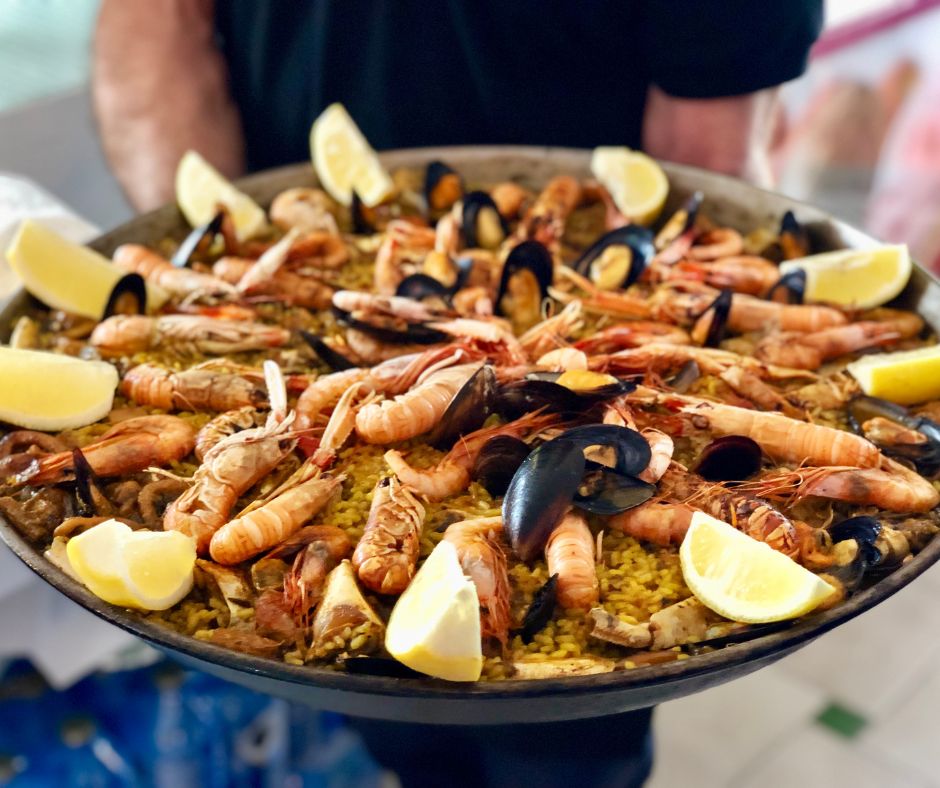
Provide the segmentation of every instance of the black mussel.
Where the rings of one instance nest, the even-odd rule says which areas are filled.
[[[301,336],[319,358],[329,367],[334,371],[341,371],[354,368],[358,366],[349,359],[331,347],[319,337],[306,330],[300,330]]]
[[[516,471],[532,450],[526,442],[509,435],[498,435],[485,443],[474,464],[471,477],[481,483],[491,495],[500,496],[505,494]]]
[[[97,516],[100,512],[101,504],[107,501],[101,489],[99,480],[87,459],[81,450],[77,448],[72,450],[72,457],[74,470],[76,493],[78,504],[77,510],[79,515],[85,517]]]
[[[853,540],[857,543],[860,557],[864,562],[866,568],[876,566],[882,562],[884,556],[875,544],[882,531],[882,525],[876,518],[868,516],[857,516],[829,525],[827,530],[834,544],[849,540]]]
[[[611,450],[609,460],[602,463],[608,467],[623,475],[635,476],[647,468],[651,460],[651,452],[649,444],[638,432],[632,429],[615,425],[594,424],[568,429],[554,440],[572,443],[583,451],[592,447],[601,447]],[[596,454],[591,459],[597,460]]]
[[[103,319],[114,315],[142,314],[146,313],[146,306],[147,302],[145,281],[142,276],[136,273],[127,273],[119,279],[112,290],[105,307]]]
[[[578,414],[595,404],[633,391],[636,387],[636,382],[631,380],[622,380],[593,389],[576,391],[555,382],[561,373],[551,372],[530,373],[524,380],[510,381],[500,386],[496,398],[495,410],[508,419],[513,420],[533,411],[543,408],[551,412],[565,414]]]
[[[455,395],[437,424],[428,435],[427,440],[430,445],[440,450],[449,450],[458,438],[480,428],[492,411],[496,392],[496,377],[493,368],[485,364],[471,376]]]
[[[762,461],[762,451],[759,444],[749,437],[740,435],[730,435],[715,439],[704,447],[693,469],[698,475],[711,482],[735,482],[745,480],[760,472]]]
[[[195,252],[201,248],[205,249],[211,245],[216,236],[220,233],[226,212],[220,210],[207,222],[194,228],[180,244],[170,261],[173,266],[181,268],[189,265]]]
[[[373,234],[376,230],[374,212],[365,206],[361,199],[355,190],[352,190],[350,206],[350,214],[353,232],[357,234],[366,235]]]
[[[406,277],[400,282],[394,295],[421,301],[428,299],[433,299],[442,301],[446,304],[454,290],[446,286],[436,278],[422,273],[417,273]]]
[[[686,393],[690,388],[701,376],[701,370],[696,361],[690,360],[685,363],[676,374],[667,380],[666,383],[671,389],[679,393]]]
[[[531,643],[537,633],[542,630],[551,619],[555,610],[557,599],[557,587],[558,573],[551,576],[536,592],[530,605],[525,614],[518,633],[525,644]]]
[[[371,336],[383,342],[402,344],[434,344],[446,341],[450,338],[447,334],[419,323],[407,323],[401,328],[373,323],[354,317],[348,312],[333,305],[332,311],[338,322],[350,328],[355,329]]]
[[[450,209],[462,196],[464,190],[462,180],[457,172],[443,162],[435,160],[427,165],[425,177],[424,193],[429,215],[439,215]]]
[[[339,664],[349,673],[360,675],[368,675],[395,678],[420,678],[424,676],[396,660],[388,658],[371,656],[355,656],[342,659]]]
[[[797,220],[793,211],[788,209],[782,217],[779,234],[779,243],[784,259],[788,260],[804,257],[810,254],[810,238],[805,226]]]
[[[496,205],[488,193],[481,191],[474,191],[465,195],[462,200],[462,229],[465,243],[468,248],[475,248],[496,249],[509,234],[509,227],[505,220],[500,214]]]
[[[595,514],[606,516],[617,514],[637,506],[652,498],[656,491],[656,487],[635,477],[614,472],[593,463],[587,463],[592,467],[584,477],[573,500],[575,506]]]
[[[652,233],[646,229],[633,224],[612,230],[602,236],[572,264],[572,268],[589,279],[602,289],[609,290],[628,287],[638,280],[643,271],[655,253]]]
[[[689,231],[694,227],[704,196],[701,191],[695,191],[682,207],[674,213],[657,234],[654,241],[655,247],[658,251],[664,249],[681,236]]]
[[[914,414],[901,405],[874,397],[859,396],[852,399],[847,406],[848,420],[853,429],[877,445],[885,454],[914,463],[919,472],[931,477],[940,471],[940,424],[928,418]]]
[[[545,246],[537,241],[529,240],[519,244],[512,249],[504,263],[495,301],[497,314],[518,317],[531,324],[540,320],[542,303],[552,282],[554,269],[551,255]]]
[[[514,552],[526,561],[532,560],[542,551],[547,540],[570,506],[585,469],[585,459],[582,449],[575,443],[556,439],[543,444],[531,452],[515,473],[504,497],[502,509],[504,528]]]
[[[708,321],[706,334],[702,343],[704,347],[717,347],[726,335],[727,325],[733,301],[733,291],[725,288],[719,295],[703,312],[699,317],[699,321],[704,320]]]
[[[791,304],[802,304],[805,296],[806,280],[806,272],[802,269],[796,269],[784,275],[771,287],[766,296],[766,300],[774,301]]]

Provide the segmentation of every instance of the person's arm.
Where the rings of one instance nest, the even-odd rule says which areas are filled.
[[[93,96],[96,115],[107,158],[127,196],[137,210],[148,210],[172,199],[175,168],[186,149],[196,149],[228,177],[239,175],[244,167],[243,141],[239,115],[228,90],[226,66],[213,41],[213,0],[162,0],[156,4],[148,0],[103,0],[98,20],[94,48]]]
[[[689,164],[741,177],[763,186],[772,185],[770,150],[777,119],[777,88],[772,88],[741,96],[696,99],[671,97],[654,86],[649,93],[644,117],[643,147],[652,156],[673,162]]]

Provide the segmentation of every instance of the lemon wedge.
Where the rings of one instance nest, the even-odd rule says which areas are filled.
[[[866,355],[847,365],[847,369],[853,376],[867,395],[904,405],[908,405],[940,399],[940,344],[908,351]]]
[[[247,195],[240,191],[224,177],[197,152],[190,150],[182,156],[177,168],[175,180],[176,199],[180,209],[189,223],[194,227],[210,221],[216,213],[219,204],[224,205],[232,219],[238,240],[246,240],[263,232],[268,226],[265,211]]]
[[[0,347],[0,420],[30,429],[52,431],[82,427],[104,418],[111,410],[115,390],[119,382],[117,370],[107,362],[82,360],[74,357],[47,352]]]
[[[766,623],[798,617],[815,608],[835,591],[829,584],[785,555],[737,530],[733,527],[698,510],[693,515],[690,527],[680,547],[680,562],[686,584],[704,605],[730,620],[747,623]]]
[[[848,249],[814,255],[783,262],[779,268],[781,276],[800,269],[806,272],[805,300],[815,302],[824,302],[861,309],[873,308],[889,301],[901,293],[910,278],[912,265],[906,244],[896,245],[887,245],[871,249]]]
[[[452,681],[474,681],[479,679],[482,669],[481,631],[478,595],[474,583],[464,576],[455,547],[445,540],[437,545],[421,567],[392,610],[386,633],[385,645],[390,655],[412,669],[431,676]]]
[[[668,179],[658,163],[645,154],[623,147],[610,147],[602,146],[594,149],[591,160],[591,170],[596,179],[607,189],[619,210],[637,224],[648,225],[655,221],[661,213],[669,191]]]
[[[334,103],[325,109],[312,125],[310,136],[310,145],[313,164],[322,185],[335,200],[346,206],[351,205],[353,189],[366,207],[372,207],[384,201],[394,192],[394,183],[381,164],[377,155],[342,104]]]
[[[6,258],[28,292],[50,307],[94,319],[101,319],[115,286],[128,273],[113,265],[108,259],[89,248],[73,243],[33,220],[24,220],[6,251]],[[168,294],[160,288],[147,283],[147,306],[152,310],[158,308],[168,299]]]
[[[148,610],[164,610],[174,605],[187,595],[192,587],[196,554],[194,540],[176,531],[155,532],[135,531],[117,520],[107,520],[68,540],[66,554],[73,571],[92,593],[111,604]]]

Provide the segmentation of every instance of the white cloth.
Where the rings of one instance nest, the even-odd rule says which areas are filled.
[[[0,634],[0,658],[24,657],[30,659],[54,688],[64,688],[97,669],[114,665],[116,657],[125,650],[139,651],[139,640],[92,615],[34,575],[4,544],[0,543]],[[33,183],[17,176],[0,173],[0,249],[6,249],[23,218],[33,218],[76,243],[88,241],[98,233],[97,229]],[[0,305],[18,286],[18,280],[10,270],[3,254],[0,258]]]

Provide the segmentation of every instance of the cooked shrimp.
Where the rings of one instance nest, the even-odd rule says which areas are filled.
[[[256,382],[236,374],[228,374],[207,369],[194,368],[178,372],[151,364],[141,364],[130,369],[125,375],[120,385],[121,394],[139,404],[151,406],[165,410],[226,411],[246,406],[259,407],[267,405],[266,391]]]
[[[480,604],[481,624],[481,635],[484,640],[494,638],[505,648],[510,624],[510,589],[502,526],[502,518],[497,516],[467,520],[451,524],[445,532],[444,539],[452,543],[456,549],[464,574],[472,580],[476,588]]]
[[[582,514],[570,510],[551,533],[545,547],[545,554],[549,576],[557,574],[557,600],[567,610],[587,610],[597,604],[599,597],[599,588],[594,559],[594,540]]]
[[[531,358],[538,358],[552,350],[565,345],[570,338],[583,328],[583,309],[580,301],[572,301],[556,314],[543,320],[524,333],[519,339],[519,343],[527,355]]]
[[[376,254],[374,269],[374,288],[378,294],[393,295],[402,280],[409,274],[417,271],[417,267],[426,254],[435,248],[436,234],[432,228],[420,227],[411,222],[399,219],[390,221],[385,230],[385,236]]]
[[[410,466],[398,450],[389,450],[384,454],[385,461],[400,480],[411,488],[433,501],[442,500],[467,488],[473,466],[483,446],[492,438],[503,435],[520,438],[528,434],[535,434],[557,423],[557,416],[534,412],[508,423],[478,430],[460,438],[453,448],[437,465],[430,468],[420,469]]]
[[[239,351],[260,350],[282,346],[290,340],[290,332],[282,327],[244,321],[218,320],[207,317],[184,315],[168,315],[156,317],[117,315],[100,322],[91,334],[90,342],[104,356],[125,356],[155,348],[172,347],[197,354],[222,355]]]
[[[599,288],[591,281],[566,265],[556,267],[556,280],[568,281],[586,294],[578,295],[554,287],[549,289],[549,293],[556,299],[567,305],[577,300],[585,310],[630,319],[645,319],[653,316],[653,307],[648,299],[638,297],[622,291],[606,291]],[[657,316],[655,318],[679,322],[661,309],[665,317]]]
[[[269,296],[276,300],[310,309],[324,309],[329,308],[335,289],[326,282],[314,275],[303,275],[281,267],[268,279],[263,278],[256,282],[244,293],[249,296],[256,295]],[[234,257],[222,257],[213,266],[213,272],[217,277],[236,285],[256,264],[254,260]]]
[[[490,195],[500,214],[507,219],[514,219],[519,215],[524,204],[532,196],[527,190],[513,182],[502,182],[490,189]]]
[[[205,424],[197,433],[194,452],[196,457],[200,462],[204,461],[206,453],[223,439],[239,431],[257,426],[258,412],[254,406],[249,405],[222,413]]]
[[[393,399],[369,404],[359,410],[356,416],[356,430],[361,439],[372,444],[386,444],[408,439],[427,432],[441,417],[457,392],[478,368],[479,364],[463,364],[435,372],[405,393],[397,396]]]
[[[689,527],[695,509],[686,504],[654,499],[609,518],[606,522],[608,526],[637,539],[661,546],[680,545]]]
[[[804,334],[781,333],[769,335],[759,342],[754,353],[757,357],[769,362],[802,369],[818,369],[824,362],[862,349],[890,344],[916,336],[923,330],[924,321],[914,313],[898,310],[881,310],[885,320],[867,320]]]
[[[663,343],[683,345],[691,345],[691,338],[687,332],[673,324],[651,321],[641,321],[637,320],[618,324],[595,332],[588,337],[574,343],[574,347],[584,351],[589,355],[600,353],[611,353],[622,349],[640,347],[652,343]]]
[[[322,190],[303,187],[298,187],[285,190],[276,196],[272,202],[269,213],[272,222],[284,230],[297,229],[304,233],[323,232],[338,236],[339,232],[333,212],[334,204],[330,197]]]
[[[342,352],[348,355],[351,361],[363,366],[370,366],[377,365],[404,355],[413,355],[432,347],[436,348],[442,345],[430,346],[426,344],[389,342],[383,341],[367,333],[349,327],[345,334],[345,347]]]
[[[365,368],[354,368],[329,374],[318,378],[308,385],[298,399],[296,406],[296,425],[299,430],[305,430],[315,425],[320,415],[327,409],[335,405],[344,392],[350,387],[365,380],[370,374],[370,370]]]
[[[400,594],[405,590],[415,573],[420,547],[419,540],[426,512],[412,490],[393,477],[387,477],[379,480],[374,489],[370,512],[361,538],[352,557],[352,562],[362,583],[371,590],[383,594]]]
[[[291,610],[295,620],[303,626],[308,626],[310,614],[322,598],[327,576],[340,562],[351,554],[353,547],[345,531],[333,525],[305,526],[291,536],[290,540],[302,540],[301,547],[294,560],[291,569],[284,577],[284,599]]]
[[[362,383],[356,383],[349,387],[342,395],[334,408],[329,420],[320,439],[319,445],[312,456],[312,462],[322,469],[326,469],[335,461],[337,453],[349,437],[355,426],[355,415],[361,403],[356,403],[369,393],[369,387]]]
[[[732,366],[722,371],[718,376],[739,395],[749,400],[763,410],[770,411],[779,411],[790,417],[797,418],[801,417],[801,411],[793,405],[777,390],[763,381],[754,371],[738,366]]]
[[[133,244],[123,244],[116,249],[112,258],[115,265],[123,270],[140,274],[145,280],[161,288],[176,297],[190,298],[195,294],[210,296],[230,296],[235,294],[235,289],[228,283],[214,276],[197,272],[187,268],[178,268],[158,254],[141,245]]]
[[[743,252],[743,239],[740,233],[731,228],[722,227],[706,231],[697,237],[687,253],[689,258],[700,261],[711,261],[739,255]]]
[[[272,547],[301,528],[309,519],[327,505],[339,493],[345,474],[334,477],[318,476],[307,480],[283,492],[265,504],[221,526],[211,537],[209,552],[213,560],[224,565],[237,564]]]
[[[686,280],[703,282],[712,287],[723,289],[728,288],[737,293],[764,296],[776,283],[780,277],[779,270],[776,265],[762,257],[750,255],[742,255],[719,259],[712,262],[682,261],[673,266],[661,266],[654,277],[653,281],[667,281]]]
[[[570,347],[562,347],[548,352],[537,359],[536,364],[539,368],[550,371],[563,372],[569,370],[588,370],[588,356],[581,350]]]
[[[537,240],[551,248],[559,243],[563,235],[567,219],[580,202],[582,193],[580,184],[572,176],[563,175],[552,178],[536,198],[520,223],[518,233],[521,238]]]
[[[279,271],[286,261],[290,249],[296,240],[299,233],[296,229],[292,229],[283,237],[265,251],[252,266],[248,268],[236,285],[237,291],[242,294],[248,293],[270,279]]]

